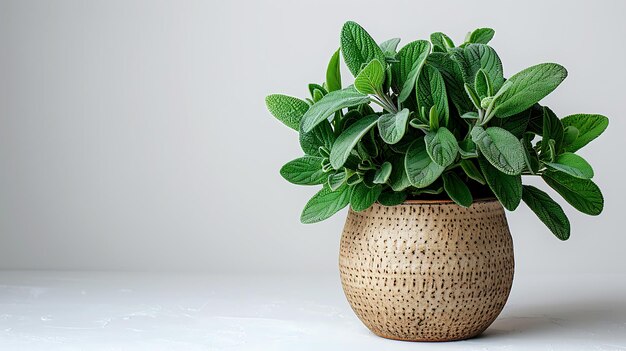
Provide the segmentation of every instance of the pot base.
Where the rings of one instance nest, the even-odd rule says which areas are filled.
[[[440,339],[424,339],[402,338],[384,334],[371,331],[375,335],[383,338],[397,341],[412,342],[429,342],[433,343],[444,342],[450,342],[466,340],[471,339],[477,337],[481,335],[483,331],[471,336],[458,338]]]

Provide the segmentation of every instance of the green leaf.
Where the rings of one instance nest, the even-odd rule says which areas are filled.
[[[429,115],[429,122],[430,130],[434,132],[438,130],[439,128],[439,117],[436,109],[434,105],[430,108]]]
[[[425,65],[421,70],[418,78],[416,91],[418,110],[423,108],[428,112],[433,105],[437,110],[438,116],[444,121],[443,125],[447,126],[449,117],[449,113],[448,100],[445,85],[445,83],[441,74],[437,69],[429,65]]]
[[[350,201],[351,189],[348,185],[344,184],[337,190],[333,191],[326,185],[308,201],[303,210],[301,216],[301,222],[305,224],[309,224],[322,221],[330,217],[348,205]]]
[[[355,185],[363,181],[363,177],[362,174],[358,173],[354,173],[348,177],[347,182],[348,185],[351,186]]]
[[[323,159],[321,157],[305,156],[291,161],[284,165],[280,170],[281,176],[286,180],[291,183],[299,185],[315,185],[322,184],[327,180],[327,175],[322,170],[321,164]]]
[[[458,143],[460,156],[465,159],[474,158],[478,156],[476,145],[471,139],[466,139],[459,142]]]
[[[466,159],[464,159],[460,161],[460,165],[463,170],[468,177],[483,185],[487,184],[484,178],[477,167],[476,166],[473,161]]]
[[[482,109],[481,102],[480,98],[475,90],[472,86],[467,83],[464,84],[464,89],[467,94],[475,108],[479,110]]]
[[[399,38],[394,38],[386,40],[379,45],[380,48],[386,56],[395,56],[398,44],[400,43],[401,39]]]
[[[409,110],[406,108],[397,113],[391,113],[382,115],[378,120],[378,127],[380,135],[384,142],[388,144],[395,144],[400,141],[406,132],[407,121],[409,116]]]
[[[413,142],[407,151],[405,158],[405,167],[408,178],[412,185],[418,188],[423,188],[433,183],[442,173],[445,168],[434,162],[428,154],[423,137]]]
[[[395,206],[401,204],[406,200],[407,196],[405,192],[384,192],[379,195],[378,200],[379,203],[384,206]]]
[[[369,97],[358,92],[352,85],[344,89],[331,92],[324,96],[321,100],[310,107],[302,117],[301,124],[302,131],[306,133],[310,132],[317,125],[331,116],[336,112],[344,108],[365,104],[369,102]]]
[[[518,206],[521,201],[522,195],[522,184],[521,175],[508,175],[501,172],[491,165],[492,164],[484,158],[482,157],[478,159],[480,168],[487,183],[497,198],[506,209],[513,212]]]
[[[378,115],[369,115],[358,120],[341,133],[335,142],[331,150],[330,157],[330,161],[333,168],[338,169],[343,166],[353,148],[354,148],[360,139],[377,123]]]
[[[397,192],[401,191],[411,186],[411,183],[408,177],[405,166],[405,159],[404,155],[396,155],[391,158],[392,170],[388,182],[392,189]]]
[[[590,164],[580,156],[573,153],[566,152],[560,155],[556,158],[555,162],[546,162],[545,164],[551,168],[555,170],[563,172],[575,177],[585,179],[589,179],[594,176],[594,172]]]
[[[367,187],[364,183],[360,183],[354,186],[350,200],[351,209],[358,212],[365,210],[375,203],[382,191],[382,186],[378,185],[371,188]]]
[[[579,131],[576,127],[572,126],[566,126],[568,127],[564,127],[563,136],[563,140],[562,147],[565,148],[570,145],[574,143],[574,141],[578,138],[579,134]]]
[[[335,140],[335,136],[332,128],[330,124],[326,119],[320,123],[308,133],[301,131],[299,135],[299,139],[300,145],[305,154],[313,156],[319,156],[319,148],[324,147],[329,150],[330,150]]]
[[[441,127],[435,132],[430,132],[426,134],[424,138],[427,152],[433,162],[443,167],[449,166],[455,159],[458,153],[458,146],[457,141],[453,134],[446,127]]]
[[[467,42],[471,43],[475,43],[486,44],[492,39],[495,34],[494,30],[490,28],[480,28],[473,30],[470,35]]]
[[[354,83],[355,88],[362,94],[376,94],[381,92],[383,83],[385,78],[385,73],[384,68],[380,60],[374,59],[364,67],[356,77]]]
[[[526,132],[521,140],[524,151],[524,155],[526,167],[531,174],[537,174],[539,170],[540,166],[540,162],[538,158],[538,155],[536,151],[533,147],[531,142],[534,135],[530,132]]]
[[[508,131],[512,134],[517,138],[522,138],[526,130],[529,123],[530,117],[530,109],[526,110],[514,115],[507,118],[498,118],[490,120],[489,125],[492,126],[496,126],[504,129]]]
[[[431,65],[439,71],[443,77],[445,82],[447,92],[459,114],[463,114],[474,109],[473,105],[469,98],[465,92],[464,87],[463,74],[458,63],[447,54],[443,53],[431,53],[427,58],[427,64]]]
[[[465,183],[453,172],[448,172],[443,174],[442,178],[444,184],[444,188],[449,197],[456,203],[461,206],[466,207],[470,207],[473,201],[473,198],[469,189]]]
[[[322,91],[318,89],[316,89],[313,91],[312,98],[313,96],[313,101],[316,102],[322,99],[324,95]]]
[[[392,168],[392,164],[386,160],[376,172],[374,178],[373,182],[377,184],[382,184],[386,183],[389,178],[391,174]]]
[[[573,115],[567,116],[561,120],[563,127],[574,127],[578,129],[578,136],[572,143],[564,147],[565,151],[574,152],[580,149],[596,138],[604,132],[608,126],[609,122],[607,117],[596,114],[577,114]]]
[[[332,174],[327,177],[327,181],[328,185],[332,191],[334,191],[341,187],[347,180],[347,175],[345,171],[339,171],[339,172]]]
[[[482,68],[476,74],[474,86],[477,93],[482,100],[493,95],[493,89],[491,81],[489,77]],[[483,104],[481,101],[481,107]]]
[[[491,113],[499,117],[507,117],[523,111],[535,104],[554,90],[567,76],[567,71],[563,66],[553,63],[543,63],[525,69],[508,79],[507,82],[510,82],[510,87],[502,94],[498,97],[494,103],[494,107]]]
[[[491,127],[484,129],[475,125],[471,132],[472,139],[477,146],[483,156],[495,167],[502,172],[509,175],[517,175],[521,173],[525,166],[524,151],[520,142],[513,134],[499,127]]]
[[[543,136],[541,148],[543,154],[549,151],[550,140],[554,140],[554,151],[557,152],[561,149],[562,142],[564,129],[562,124],[558,117],[547,107],[543,107],[543,115],[544,113],[543,121],[542,136]]]
[[[523,190],[522,199],[528,206],[551,231],[555,236],[561,240],[567,240],[570,235],[570,224],[568,219],[560,205],[550,198],[550,196],[544,192],[532,186],[524,185]]]
[[[597,185],[592,181],[588,179],[580,179],[561,172],[551,172],[543,173],[542,177],[547,184],[555,190],[571,205],[578,210],[589,215],[597,215],[601,213],[603,209],[604,202],[602,194]]]
[[[503,72],[501,60],[494,49],[487,45],[483,44],[468,44],[463,50],[461,59],[460,52],[456,52],[453,57],[460,65],[465,75],[464,80],[472,86],[475,82],[475,77],[481,68],[490,79],[494,93],[500,89],[504,82]]]
[[[398,98],[399,102],[404,102],[410,95],[416,85],[416,81],[430,51],[431,47],[429,42],[422,40],[417,40],[408,44],[401,49],[396,57],[400,61],[393,65],[397,83],[401,90]]]
[[[320,94],[320,98],[327,94],[328,92],[324,87],[318,84],[314,83],[310,83],[309,85],[308,83],[308,88],[311,95],[314,99],[314,101],[318,101],[316,100],[315,99],[316,95]],[[318,93],[314,93],[317,89]]]
[[[294,97],[280,94],[273,94],[267,96],[265,100],[267,108],[272,115],[287,126],[297,131],[298,131],[301,120],[309,108],[309,103]]]
[[[488,108],[491,104],[495,98],[496,97],[484,97],[486,98],[481,99],[480,105],[482,109],[488,109]]]
[[[430,40],[433,46],[437,46],[438,47],[442,50],[444,51],[449,48],[453,48],[455,46],[452,40],[445,34],[441,32],[435,32],[430,35]]]
[[[361,140],[360,144],[370,158],[376,158],[379,154],[379,148],[377,144],[374,132],[372,130],[364,136]]]
[[[340,63],[340,49],[338,49],[332,56],[328,64],[326,75],[326,83],[329,92],[340,90],[342,86],[341,82]]]
[[[368,33],[358,24],[349,20],[344,25],[342,29],[340,38],[341,44],[341,50],[343,54],[344,61],[353,75],[357,76],[363,65],[369,63],[372,59],[377,59],[381,62],[385,62],[385,58],[384,53]]]

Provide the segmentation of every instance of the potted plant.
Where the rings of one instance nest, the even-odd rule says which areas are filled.
[[[350,206],[340,245],[340,274],[346,297],[357,315],[377,336],[405,340],[444,341],[474,337],[486,329],[501,311],[510,291],[514,269],[513,248],[504,210],[514,211],[523,200],[558,239],[565,240],[570,237],[570,224],[562,208],[543,191],[522,183],[522,176],[540,177],[578,211],[595,216],[603,210],[603,196],[591,178],[595,175],[589,163],[575,153],[607,129],[608,118],[595,114],[576,114],[561,118],[539,101],[554,90],[568,75],[564,67],[553,62],[534,65],[506,78],[498,54],[488,44],[494,35],[493,29],[481,28],[471,32],[459,46],[441,32],[430,34],[430,40],[415,40],[397,50],[400,39],[391,39],[378,44],[358,23],[346,22],[341,31],[340,48],[331,57],[323,84],[308,84],[311,97],[304,100],[277,93],[266,97],[267,108],[278,120],[297,131],[304,156],[287,163],[279,171],[286,180],[297,185],[322,185],[321,189],[305,206],[300,219],[305,224],[326,219],[345,207]],[[354,77],[354,84],[345,87],[340,75],[340,57]]]

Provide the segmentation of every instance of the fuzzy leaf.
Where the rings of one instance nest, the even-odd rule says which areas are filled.
[[[309,108],[309,103],[294,97],[280,94],[273,94],[267,96],[265,100],[267,108],[272,115],[287,126],[297,131],[298,131],[301,120]]]
[[[305,224],[309,224],[322,221],[330,217],[348,205],[350,201],[351,189],[348,185],[344,184],[337,190],[333,191],[326,185],[308,201],[303,210],[301,216],[301,222]]]
[[[435,107],[439,117],[444,121],[443,125],[447,127],[449,116],[448,100],[446,90],[445,83],[441,74],[437,69],[429,65],[425,65],[421,70],[418,78],[416,92],[418,109],[424,109],[427,113],[433,105]]]
[[[358,142],[377,122],[378,118],[378,115],[370,115],[360,119],[343,131],[336,140],[331,150],[330,157],[330,161],[333,168],[338,169],[343,166],[343,165]]]
[[[449,48],[451,48],[455,46],[452,40],[445,34],[441,32],[435,32],[430,35],[430,40],[433,46],[437,46],[439,48],[444,51]]]
[[[483,156],[495,167],[502,172],[509,175],[517,175],[521,173],[525,166],[524,151],[520,142],[516,137],[509,132],[499,127],[490,127],[486,129],[477,126],[472,129],[471,133],[472,139],[477,146]]]
[[[406,132],[407,121],[409,116],[409,110],[406,108],[397,113],[391,113],[382,115],[378,120],[378,129],[381,137],[385,143],[390,144],[395,144],[400,141]]]
[[[463,170],[468,177],[485,186],[486,182],[480,171],[476,166],[473,161],[466,159],[464,159],[460,161],[460,165]]]
[[[377,184],[382,184],[386,183],[390,176],[392,170],[392,166],[391,163],[387,161],[388,162],[384,162],[381,166],[376,172],[374,177],[373,182]]]
[[[543,107],[543,111],[544,115],[543,119],[542,138],[543,136],[541,148],[543,154],[549,151],[551,139],[554,143],[554,149],[557,153],[561,148],[563,137],[564,128],[561,122],[557,116],[547,107]]]
[[[331,116],[336,112],[344,108],[355,106],[369,102],[369,97],[358,92],[352,85],[344,89],[331,92],[326,95],[319,101],[310,107],[302,117],[301,123],[302,131],[306,133],[310,132],[317,125]]]
[[[314,83],[310,83],[309,85],[308,83],[308,89],[311,95],[314,99],[314,101],[318,101],[319,99],[315,100],[316,95],[320,95],[320,98],[327,94],[328,92],[324,87],[318,84]]]
[[[469,44],[463,50],[461,59],[460,52],[455,53],[453,56],[461,66],[464,76],[465,81],[474,87],[475,77],[481,68],[490,79],[494,93],[500,89],[504,82],[503,72],[501,60],[493,48],[484,44]]]
[[[473,111],[474,107],[464,89],[463,73],[458,63],[447,54],[443,53],[431,53],[427,59],[427,64],[428,64],[434,67],[440,72],[444,79],[447,93],[452,101],[458,112],[461,114],[468,112]]]
[[[504,129],[508,131],[512,134],[517,138],[522,138],[524,133],[526,130],[529,123],[530,117],[530,109],[526,110],[507,118],[497,118],[490,120],[489,126],[496,126]]]
[[[379,195],[378,200],[379,203],[384,206],[395,206],[401,204],[406,200],[407,196],[405,192],[384,192]]]
[[[491,81],[489,77],[482,68],[476,74],[474,86],[477,93],[483,100],[493,95],[493,89]],[[485,105],[481,100],[481,106]]]
[[[487,183],[494,194],[506,209],[513,212],[518,206],[521,201],[522,195],[522,184],[521,175],[508,175],[501,172],[493,166],[485,158],[481,157],[478,160],[481,171]]]
[[[364,183],[360,183],[354,186],[351,197],[350,204],[353,211],[359,212],[365,210],[375,203],[382,191],[382,185],[377,185],[371,188],[367,187]]]
[[[416,85],[416,81],[430,51],[430,43],[423,40],[417,40],[408,44],[401,49],[396,57],[400,61],[393,65],[398,85],[401,89],[398,99],[400,102],[404,102],[410,95]]]
[[[332,174],[328,176],[327,181],[328,185],[332,191],[336,190],[347,181],[347,175],[345,171],[339,171],[339,172]]]
[[[298,185],[315,185],[322,184],[327,180],[327,175],[322,170],[321,164],[323,159],[321,157],[305,156],[291,161],[284,165],[280,170],[281,176],[289,182]]]
[[[561,240],[567,240],[570,235],[570,224],[568,219],[560,205],[550,198],[548,194],[532,186],[524,185],[523,190],[522,199],[528,206],[551,231],[555,236]]]
[[[478,156],[478,153],[476,145],[471,139],[466,139],[459,142],[458,143],[460,156],[465,159],[474,158]]]
[[[368,33],[358,24],[349,20],[343,26],[340,37],[341,45],[341,50],[343,54],[344,61],[353,75],[353,76],[357,76],[363,65],[368,63],[374,59],[378,59],[381,63],[385,61],[384,53]]]
[[[392,170],[388,182],[392,189],[397,192],[401,191],[411,186],[411,183],[408,177],[405,166],[405,156],[397,155],[391,158]]]
[[[458,175],[452,172],[447,172],[442,175],[445,190],[449,197],[456,203],[461,206],[466,207],[470,207],[473,201],[473,198],[469,189],[465,183],[458,177]]]
[[[384,68],[381,62],[377,59],[373,59],[362,69],[356,77],[354,83],[355,88],[362,94],[376,94],[382,90],[382,85],[384,81],[385,77],[385,73]]]
[[[542,99],[554,90],[567,76],[567,71],[563,66],[553,63],[542,63],[523,70],[509,78],[506,82],[510,82],[510,87],[496,99],[492,113],[499,117],[508,117],[523,111],[530,107]]]
[[[471,43],[475,43],[486,44],[492,39],[495,34],[494,30],[490,28],[480,28],[473,30],[470,35],[467,42]]]
[[[433,161],[428,154],[423,137],[413,142],[407,151],[405,158],[405,167],[408,178],[412,185],[418,188],[423,188],[433,183],[442,173],[445,167],[441,166]]]
[[[555,190],[571,205],[578,210],[589,215],[597,215],[601,213],[603,209],[604,201],[601,191],[594,182],[588,179],[580,179],[561,172],[551,172],[543,173],[542,177],[547,184]]]
[[[424,139],[426,144],[426,149],[431,159],[440,166],[447,167],[454,161],[458,153],[458,146],[457,141],[453,134],[445,127],[441,127],[435,132],[430,132],[426,134]]]
[[[395,56],[397,48],[401,40],[400,38],[393,38],[387,40],[383,42],[379,45],[380,48],[386,56]]]
[[[340,90],[342,86],[341,82],[340,63],[340,49],[338,49],[332,56],[328,64],[326,75],[326,84],[329,92]]]
[[[573,142],[568,145],[564,146],[565,151],[574,152],[580,149],[603,133],[608,126],[609,122],[607,117],[596,114],[577,114],[573,115],[567,116],[561,120],[563,127],[569,127],[571,126],[577,128],[578,132],[578,136]]]
[[[555,170],[563,172],[575,177],[585,179],[589,179],[594,176],[594,172],[590,164],[580,156],[573,153],[566,152],[558,156],[554,162],[546,162],[546,165]]]
[[[332,127],[328,121],[322,121],[308,133],[300,132],[299,137],[300,145],[305,154],[313,156],[319,156],[319,148],[324,147],[329,150],[330,150],[335,140],[335,136]]]

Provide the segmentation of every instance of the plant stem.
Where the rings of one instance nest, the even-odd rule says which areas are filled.
[[[381,101],[375,96],[373,97],[375,98],[370,101],[378,105],[384,109],[388,109],[388,107]]]
[[[392,110],[391,112],[396,113],[398,112],[398,109],[394,106],[393,102],[387,94],[381,93],[383,94],[379,94],[387,103]]]
[[[397,113],[397,109],[392,105],[389,105],[387,101],[386,101],[378,95],[374,95],[374,100],[371,101],[373,101],[389,112],[393,113]]]

